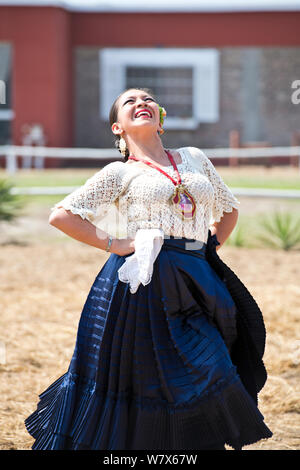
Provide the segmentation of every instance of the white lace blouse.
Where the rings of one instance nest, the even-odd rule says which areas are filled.
[[[167,235],[197,240],[207,243],[209,225],[215,222],[219,222],[224,212],[231,212],[233,208],[237,209],[240,203],[222,179],[209,159],[200,149],[193,147],[184,147],[177,150],[181,156],[182,162],[177,167],[183,183],[196,201],[196,213],[194,218],[190,220],[181,220],[180,214],[176,213],[169,200],[174,192],[175,187],[171,180],[157,170],[141,162],[126,163],[119,161],[110,163],[87,180],[85,184],[68,195],[50,210],[61,207],[88,220],[101,229],[120,238],[126,237],[135,238],[138,229],[160,229]],[[175,171],[171,165],[161,168],[176,180]]]

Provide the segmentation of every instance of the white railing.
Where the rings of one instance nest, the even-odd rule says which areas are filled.
[[[29,146],[14,146],[9,145],[5,146],[0,146],[0,156],[5,156],[6,162],[6,171],[11,174],[15,173],[18,169],[17,164],[17,156],[23,157],[23,168],[29,167],[28,163],[31,163],[31,159],[35,159],[35,168],[44,168],[44,158],[81,159],[79,160],[90,159],[97,160],[120,159],[120,154],[117,149],[109,148],[104,149],[84,148],[64,148]],[[209,158],[242,158],[283,157],[288,159],[296,156],[299,170],[300,170],[300,146],[290,146],[288,147],[273,147],[251,148],[212,148],[202,149]]]
[[[43,147],[23,146],[0,146],[0,156],[5,156],[6,160],[6,170],[9,174],[13,174],[18,171],[17,162],[17,156],[30,159],[30,164],[32,158],[39,159],[37,165],[35,161],[35,168],[43,168],[43,162],[45,157],[50,158],[107,160],[120,159],[120,154],[116,149],[66,148]],[[246,148],[241,148],[235,149],[231,148],[203,149],[206,155],[211,158],[255,158],[279,156],[288,158],[295,157],[300,171],[300,146],[290,147]],[[233,192],[236,196],[277,198],[300,199],[300,190],[284,190],[257,188],[231,188]],[[59,195],[68,194],[77,188],[72,186],[54,187],[47,187],[18,188],[15,187],[11,189],[12,194],[27,195]]]
[[[110,149],[74,148],[60,148],[50,147],[28,146],[14,146],[9,145],[5,146],[0,146],[0,156],[5,156],[6,162],[6,171],[11,174],[15,173],[18,169],[17,164],[17,156],[23,157],[23,168],[28,168],[32,159],[38,159],[37,169],[42,169],[44,166],[44,158],[82,159],[81,160],[86,158],[91,159],[100,160],[115,159],[120,158],[120,153],[115,149]]]

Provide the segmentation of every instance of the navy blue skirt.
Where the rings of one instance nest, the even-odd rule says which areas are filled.
[[[42,393],[36,410],[25,421],[26,428],[35,439],[33,450],[203,450],[227,445],[237,449],[272,435],[254,401],[246,391],[230,358],[230,350],[236,338],[236,306],[225,284],[205,259],[206,244],[193,246],[193,240],[172,237],[165,239],[161,250],[155,262],[151,282],[144,287],[142,283],[135,294],[130,294],[129,285],[119,281],[117,271],[125,261],[125,256],[111,254],[94,281],[84,305],[80,320],[75,348],[68,371]]]

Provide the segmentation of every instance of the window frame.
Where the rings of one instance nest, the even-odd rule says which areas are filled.
[[[213,123],[219,121],[219,50],[209,48],[143,48],[104,48],[99,51],[99,78],[100,89],[99,97],[100,101],[99,105],[100,119],[107,121],[111,105],[114,100],[126,87],[126,67],[130,66],[137,67],[156,67],[163,66],[178,67],[178,63],[183,67],[191,67],[193,71],[193,114],[191,118],[179,118],[167,116],[164,126],[165,129],[196,129],[200,123]]]
[[[12,107],[12,100],[10,100],[10,104],[8,108],[7,103],[7,77],[3,77],[1,73],[0,77],[1,95],[5,96],[3,101],[3,96],[1,96],[0,107],[0,122],[7,122],[11,129],[12,122],[15,117],[15,113]],[[12,69],[13,63],[12,65],[13,55],[13,48],[11,43],[4,41],[0,41],[0,47],[5,47],[7,54],[8,65],[10,69],[9,74],[9,80],[12,80]]]

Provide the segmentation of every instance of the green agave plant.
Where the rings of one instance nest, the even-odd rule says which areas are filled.
[[[10,221],[18,216],[18,211],[23,207],[23,203],[21,202],[20,197],[11,193],[11,188],[12,190],[13,185],[9,183],[5,180],[1,179],[0,182],[0,220],[6,221]]]
[[[287,250],[297,247],[300,243],[300,219],[289,213],[274,212],[271,216],[267,219],[262,218],[260,224],[263,228],[263,232],[257,234],[257,238],[262,241],[266,245]]]

